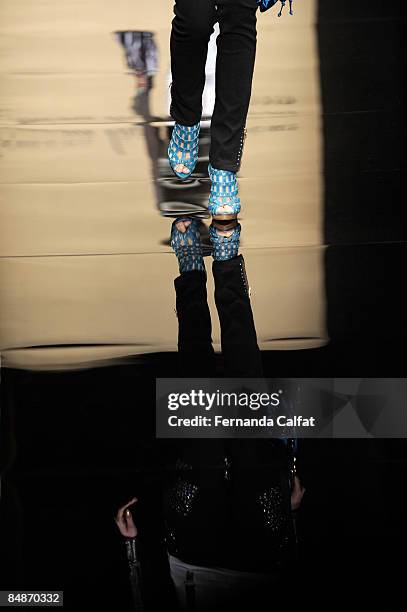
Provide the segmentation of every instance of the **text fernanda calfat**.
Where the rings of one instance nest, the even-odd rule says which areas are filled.
[[[198,415],[190,418],[182,418],[172,414],[168,419],[169,426],[174,427],[276,427],[315,427],[315,417],[302,417],[300,414],[293,417],[288,417],[284,415],[279,415],[276,419],[264,416],[256,418],[244,418],[238,417],[226,418],[220,415],[210,417]]]

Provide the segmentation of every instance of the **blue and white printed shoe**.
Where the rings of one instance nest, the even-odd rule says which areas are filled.
[[[237,257],[239,248],[241,227],[237,221],[233,225],[233,227],[229,227],[225,226],[222,228],[217,225],[212,223],[209,229],[209,234],[213,247],[213,251],[212,256],[215,261],[224,261]]]
[[[212,181],[208,209],[214,220],[228,220],[236,218],[241,209],[240,200],[238,196],[238,187],[236,173],[234,172],[216,169],[209,164],[208,169],[209,176]]]
[[[192,126],[185,126],[175,123],[172,133],[171,139],[168,148],[168,156],[170,165],[175,175],[181,179],[184,180],[190,176],[194,170],[198,159],[198,146],[199,142],[200,122]]]
[[[171,233],[171,246],[177,256],[180,273],[194,270],[205,271],[203,256],[203,252],[199,228],[201,223],[199,219],[188,217],[179,217],[172,222]]]
[[[279,0],[257,0],[257,4],[259,5],[261,13],[266,11],[277,3]],[[284,8],[286,3],[286,0],[280,0],[281,3],[281,7],[279,12],[277,17],[281,17]],[[293,15],[293,10],[292,6],[293,4],[293,0],[289,0],[289,11],[290,15]]]

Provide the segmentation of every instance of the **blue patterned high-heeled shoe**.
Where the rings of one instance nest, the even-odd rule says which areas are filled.
[[[198,146],[199,142],[200,122],[193,126],[185,126],[175,123],[172,133],[171,139],[168,148],[168,156],[170,165],[175,175],[183,180],[189,177],[194,170],[198,159]],[[188,168],[188,173],[179,172],[174,169],[179,163]]]
[[[279,0],[257,0],[257,4],[259,5],[261,13],[266,11],[277,3]],[[286,3],[286,0],[280,0],[281,3],[281,7],[279,12],[277,17],[281,17],[284,8]],[[293,4],[293,0],[289,0],[289,11],[290,15],[293,15],[293,10],[292,6]]]
[[[233,227],[226,229],[226,226],[222,228],[213,224],[213,222],[209,228],[209,234],[213,247],[213,251],[212,255],[214,260],[219,261],[223,261],[231,259],[237,256],[239,248],[241,227],[237,221]]]
[[[240,200],[238,196],[238,187],[236,173],[229,171],[215,169],[209,163],[208,170],[209,176],[212,182],[209,200],[208,210],[215,220],[226,220],[236,218],[241,209]]]
[[[171,232],[171,246],[177,256],[180,273],[194,270],[203,271],[205,270],[200,232],[199,233],[200,222],[198,219],[189,217],[179,217],[172,223]],[[175,226],[180,222],[190,222],[184,233]]]

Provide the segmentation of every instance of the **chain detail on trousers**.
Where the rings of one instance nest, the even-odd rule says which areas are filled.
[[[245,288],[246,294],[249,298],[250,300],[251,291],[250,287],[248,283],[247,275],[244,260],[242,256],[239,263],[242,281],[244,288]]]
[[[247,136],[247,130],[246,126],[242,128],[242,131],[240,139],[240,144],[236,161],[237,169],[240,169],[243,152],[245,143]]]

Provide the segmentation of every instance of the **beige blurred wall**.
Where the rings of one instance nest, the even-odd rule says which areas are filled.
[[[67,3],[60,0],[2,0],[0,21],[1,137],[0,190],[0,341],[3,364],[21,367],[77,367],[128,354],[175,349],[177,334],[172,281],[177,272],[176,260],[164,243],[171,223],[157,213],[154,188],[141,120],[130,108],[135,82],[124,61],[123,53],[112,33],[117,30],[153,30],[159,48],[160,66],[151,100],[152,114],[166,119],[168,111],[169,29],[172,16],[172,2],[158,0],[148,5],[140,1],[83,0]],[[259,338],[262,348],[303,348],[326,343],[322,236],[322,179],[320,107],[314,0],[295,3],[295,16],[277,19],[275,10],[258,16],[258,49],[246,144],[240,178],[243,232],[242,249],[246,259]],[[219,329],[212,299],[215,344],[219,344]]]

